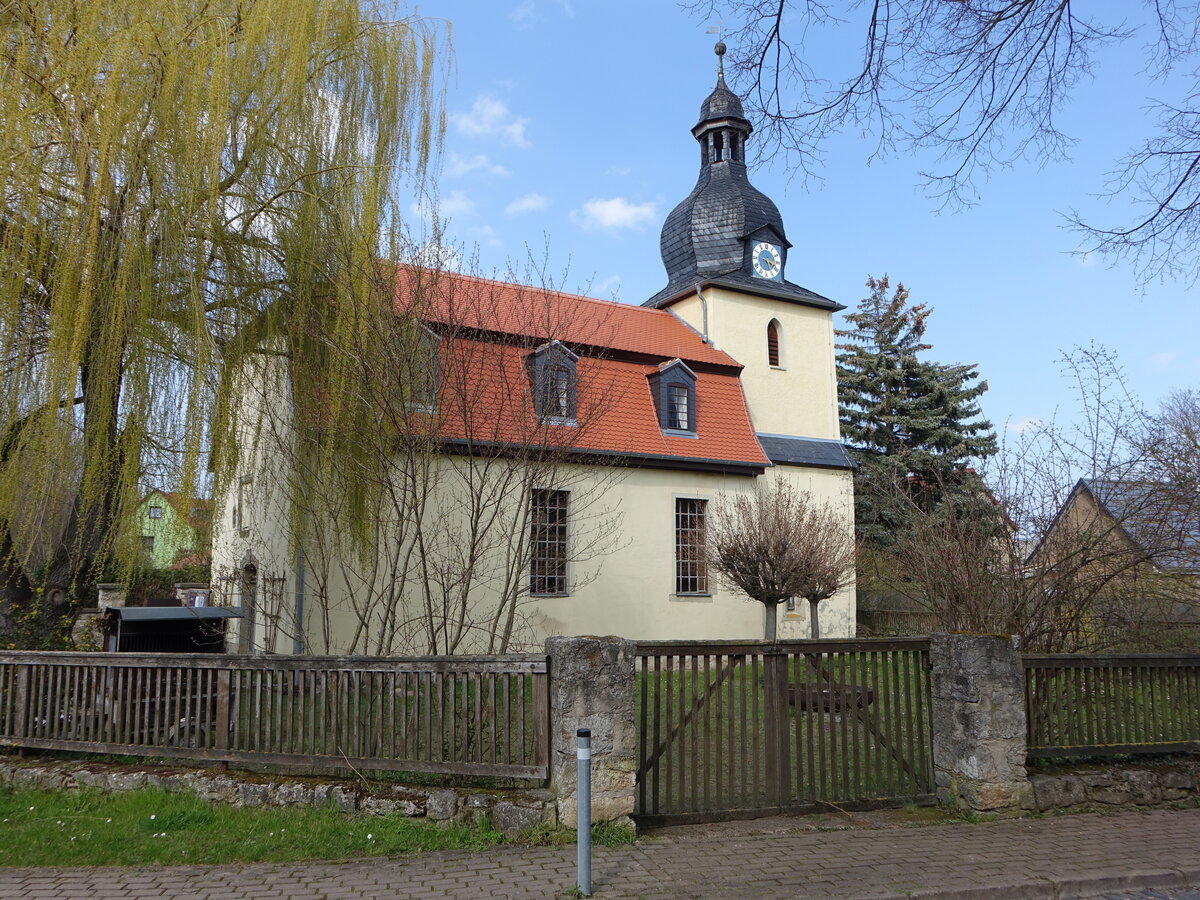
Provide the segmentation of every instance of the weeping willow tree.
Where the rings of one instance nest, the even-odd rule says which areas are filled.
[[[120,3],[0,0],[0,563],[0,618],[28,608],[42,591],[56,604],[123,558],[121,527],[151,466],[173,473],[174,487],[190,497],[210,464],[219,491],[239,440],[227,377],[247,355],[277,347],[308,374],[296,384],[320,386],[325,434],[336,434],[366,414],[347,387],[348,369],[335,352],[306,352],[361,320],[365,309],[389,302],[380,288],[378,258],[389,253],[399,189],[419,190],[440,142],[443,29],[368,0],[132,0]],[[38,513],[63,495],[64,479],[74,499],[39,572],[31,566],[24,529],[41,527]]]

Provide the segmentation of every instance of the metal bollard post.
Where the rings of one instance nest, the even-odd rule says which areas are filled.
[[[580,728],[577,732],[577,889],[582,896],[590,897],[592,893],[591,882],[591,738],[590,729]]]

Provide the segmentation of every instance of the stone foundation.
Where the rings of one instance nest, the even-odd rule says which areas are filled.
[[[1119,766],[1093,765],[1057,768],[1051,773],[1030,775],[1037,809],[1041,811],[1075,811],[1111,807],[1176,805],[1200,802],[1200,760],[1148,766],[1127,765]]]
[[[323,779],[151,766],[43,761],[33,765],[0,760],[0,787],[73,791],[82,788],[110,791],[156,788],[170,792],[188,792],[208,801],[245,807],[294,806],[333,807],[343,812],[423,818],[436,822],[473,824],[490,821],[495,828],[510,838],[525,830],[541,824],[553,826],[557,823],[556,806],[548,790],[482,790],[459,788],[419,788],[403,786],[382,786]]]

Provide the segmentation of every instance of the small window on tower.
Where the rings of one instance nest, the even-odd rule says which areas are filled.
[[[768,324],[767,329],[767,339],[768,361],[770,366],[775,367],[781,367],[781,343],[780,326],[777,320],[772,319]]]
[[[723,160],[724,146],[724,138],[722,132],[716,132],[713,137],[713,160],[714,162]]]

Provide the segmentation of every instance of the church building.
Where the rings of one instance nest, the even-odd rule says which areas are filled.
[[[852,464],[840,441],[832,317],[842,306],[789,280],[789,243],[778,207],[750,183],[745,159],[752,126],[719,68],[716,87],[703,103],[692,135],[699,146],[699,176],[693,190],[667,217],[660,236],[667,285],[639,307],[445,272],[401,270],[397,306],[419,308],[432,362],[421,413],[438,437],[427,503],[381,515],[379,558],[403,569],[380,582],[352,563],[293,536],[284,475],[269,471],[270,447],[247,452],[216,517],[213,554],[214,594],[245,612],[236,649],[247,651],[338,653],[492,652],[533,648],[551,634],[614,634],[637,639],[759,639],[764,629],[762,606],[719,582],[703,551],[707,525],[722,503],[780,480],[836,510],[853,533]],[[853,585],[821,604],[821,637],[854,636],[855,598]],[[808,613],[802,600],[796,610],[779,609],[780,639],[808,637]]]

